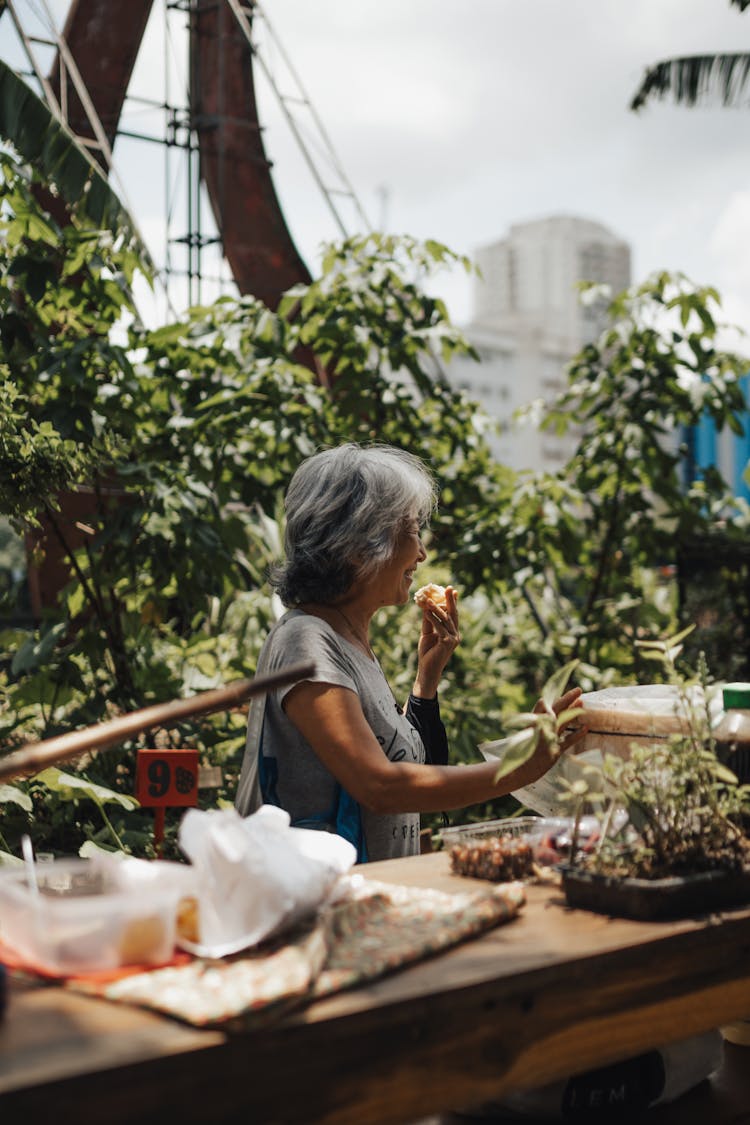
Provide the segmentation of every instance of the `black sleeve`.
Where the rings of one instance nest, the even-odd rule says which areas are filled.
[[[448,763],[449,752],[446,731],[441,719],[437,696],[432,699],[423,699],[410,694],[406,709],[406,717],[419,733],[425,746],[427,762],[431,764],[444,765]]]

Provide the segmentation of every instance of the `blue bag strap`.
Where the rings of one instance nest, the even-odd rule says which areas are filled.
[[[292,821],[293,827],[305,827],[333,832],[348,840],[356,849],[358,863],[368,862],[367,846],[362,825],[361,807],[347,791],[337,784],[334,804],[328,812],[318,813]],[[268,803],[279,803],[271,800],[269,791]],[[264,786],[264,797],[267,792]]]

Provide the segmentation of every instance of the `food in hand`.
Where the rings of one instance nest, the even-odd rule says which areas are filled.
[[[487,839],[463,842],[453,845],[450,850],[451,870],[456,874],[489,880],[497,882],[510,881],[530,876],[534,873],[534,856],[532,846],[528,841],[506,837],[492,837]]]
[[[423,586],[416,591],[414,595],[414,602],[421,608],[436,608],[447,611],[446,587],[434,583],[430,583]]]

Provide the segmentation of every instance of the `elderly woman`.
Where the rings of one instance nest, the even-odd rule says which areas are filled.
[[[542,744],[525,764],[497,782],[494,763],[449,766],[446,734],[440,718],[437,691],[444,668],[460,640],[456,593],[448,586],[445,609],[423,608],[415,681],[405,711],[394,697],[369,641],[371,618],[381,607],[407,604],[417,567],[427,557],[420,535],[437,504],[436,490],[430,473],[416,457],[392,447],[346,445],[310,456],[295,473],[286,496],[286,562],[272,574],[272,583],[288,610],[272,629],[263,646],[258,672],[271,672],[312,660],[315,672],[252,705],[236,807],[245,816],[262,802],[276,804],[288,811],[293,825],[335,831],[355,844],[360,862],[410,855],[419,851],[419,813],[459,808],[506,794],[540,777],[553,763],[559,750]],[[556,711],[573,706],[581,692],[575,688],[556,703]]]

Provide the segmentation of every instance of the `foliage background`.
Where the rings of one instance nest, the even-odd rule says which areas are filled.
[[[640,663],[637,639],[675,629],[686,614],[669,576],[687,545],[706,536],[719,537],[729,553],[747,542],[748,513],[715,470],[687,483],[678,435],[708,413],[720,428],[741,429],[745,405],[738,380],[745,364],[716,348],[718,293],[663,274],[610,300],[611,328],[571,362],[566,394],[541,408],[541,425],[576,433],[577,451],[559,475],[514,473],[493,460],[485,440],[491,421],[443,379],[441,364],[470,347],[428,288],[433,270],[471,265],[438,243],[375,235],[329,247],[319,278],[286,294],[276,312],[249,298],[223,299],[154,331],[140,325],[130,292],[134,271],[149,269],[127,227],[96,227],[81,204],[61,227],[40,202],[39,185],[27,166],[7,152],[0,156],[0,343],[0,548],[17,554],[23,536],[33,574],[53,554],[66,564],[67,585],[34,621],[19,601],[24,583],[5,578],[0,653],[0,743],[2,751],[119,713],[253,674],[262,638],[279,610],[264,580],[269,565],[281,552],[283,491],[298,462],[318,448],[349,440],[388,442],[412,450],[435,469],[442,501],[431,531],[424,580],[450,580],[461,589],[463,643],[446,675],[440,698],[456,762],[477,760],[477,742],[500,735],[507,715],[530,707],[551,671],[575,657],[584,689],[653,677]],[[151,854],[151,814],[132,801],[135,743],[0,789],[3,850],[16,857],[25,830],[40,850],[66,853],[95,845]],[[163,733],[169,743],[198,745],[203,760],[223,766],[224,789],[202,794],[208,804],[233,798],[244,737],[244,714],[233,711]],[[395,690],[405,696],[413,676],[418,613],[409,607],[377,618],[374,640]],[[747,633],[729,613],[712,641],[716,677],[749,675]],[[510,800],[451,814],[455,820],[513,810]]]

